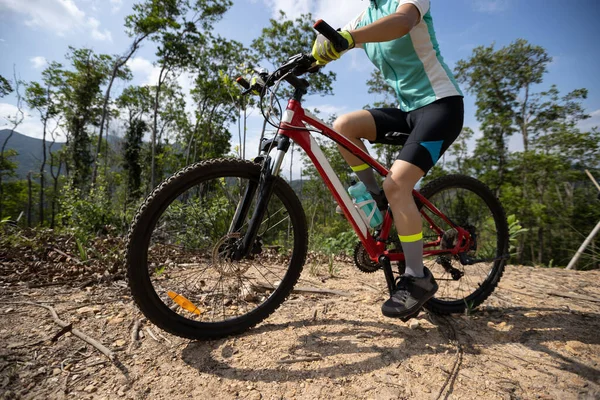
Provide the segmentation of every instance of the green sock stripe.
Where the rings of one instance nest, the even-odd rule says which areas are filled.
[[[366,163],[361,165],[351,167],[352,171],[357,172],[363,171],[371,167]]]
[[[405,242],[408,243],[412,242],[416,242],[423,239],[423,234],[424,233],[420,232],[416,234],[403,236],[404,235],[398,235],[399,238],[401,242]]]

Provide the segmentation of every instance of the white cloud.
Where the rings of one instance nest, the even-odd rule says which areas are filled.
[[[111,6],[112,4],[111,11],[112,13],[116,13],[117,12],[121,9],[122,5],[122,0],[110,0]]]
[[[135,77],[143,77],[142,80],[141,85],[157,85],[160,69],[156,67],[148,60],[142,57],[132,57],[127,63],[127,65],[131,70]]]
[[[582,121],[577,125],[580,130],[585,131],[591,131],[592,128],[600,128],[600,109],[595,110],[589,113],[590,117],[591,118],[585,119],[587,120]]]
[[[91,27],[91,32],[92,38],[96,40],[103,41],[108,40],[106,41],[112,42],[112,36],[110,32],[111,31],[105,30],[102,32],[99,30],[100,22],[96,19],[92,17],[91,16],[88,20],[88,25],[90,29]]]
[[[43,126],[37,113],[31,110],[25,108],[22,110],[24,118],[22,122],[15,130],[15,131],[28,136],[41,139],[43,136]],[[10,120],[14,119],[18,112],[17,106],[6,103],[0,103],[0,130],[5,129],[12,129],[14,125]],[[54,121],[50,121],[48,127],[49,130],[53,130],[56,126]],[[65,141],[65,137],[57,137],[57,141]],[[50,134],[48,135],[47,140],[51,140]],[[10,149],[10,141],[8,146]]]
[[[30,27],[35,29],[39,28],[55,32],[59,36],[64,36],[68,33],[90,31],[94,40],[112,40],[110,32],[106,30],[102,31],[99,30],[100,22],[94,18],[86,18],[85,12],[78,8],[73,0],[0,0],[0,13],[5,12],[10,12],[26,15],[25,24]]]
[[[37,56],[30,59],[30,60],[34,69],[40,69],[47,65],[47,61],[45,57],[41,56]]]

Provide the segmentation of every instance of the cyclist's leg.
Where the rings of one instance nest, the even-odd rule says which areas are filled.
[[[342,134],[351,141],[366,152],[369,152],[361,139],[366,139],[373,143],[385,142],[385,134],[392,131],[407,132],[410,130],[406,121],[407,113],[395,108],[385,108],[381,109],[360,110],[340,116],[334,123],[334,129]],[[381,199],[384,207],[386,205],[383,196],[375,178],[373,170],[366,164],[343,147],[338,145],[338,147],[343,157],[348,163],[359,178],[380,204]]]
[[[345,136],[349,140],[363,150],[368,153],[368,151],[362,139],[375,140],[376,136],[376,125],[372,115],[367,110],[359,110],[343,115],[336,119],[333,125],[334,130]],[[380,189],[376,180],[372,169],[361,160],[343,147],[338,145],[340,152],[344,158],[358,177],[365,185],[368,190],[373,193],[379,193]]]
[[[424,176],[425,172],[420,168],[404,160],[396,160],[392,166],[388,175],[383,184],[383,188],[387,198],[394,217],[394,222],[399,235],[405,257],[406,273],[416,277],[421,277],[424,275],[422,254],[423,249],[421,216],[412,196],[412,191],[417,182]]]
[[[421,217],[412,196],[412,191],[418,180],[432,168],[444,152],[456,138],[462,129],[463,117],[462,97],[452,97],[439,100],[429,105],[410,113],[409,120],[412,130],[399,156],[399,160],[394,163],[383,185],[386,196],[390,204],[406,260],[406,272],[399,284],[399,289],[382,307],[383,314],[390,316],[406,317],[417,312],[424,303],[436,293],[437,285],[430,271],[423,266],[423,246]]]

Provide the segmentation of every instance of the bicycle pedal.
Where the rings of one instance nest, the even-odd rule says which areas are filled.
[[[420,313],[422,310],[422,308],[420,309],[414,313],[405,317],[400,318],[400,319],[402,322],[406,322],[413,318],[417,318]]]

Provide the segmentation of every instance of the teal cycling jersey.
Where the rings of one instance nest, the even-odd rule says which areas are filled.
[[[419,23],[408,33],[402,37],[388,42],[372,43],[364,43],[358,46],[363,48],[371,61],[381,72],[386,81],[394,88],[399,102],[399,109],[408,112],[430,104],[437,100],[447,97],[463,95],[452,73],[445,63],[441,55],[433,26],[429,0],[372,0],[370,5],[355,19],[345,26],[344,30],[354,30],[372,23],[397,11],[398,7],[404,4],[412,4],[419,10],[421,17]]]

